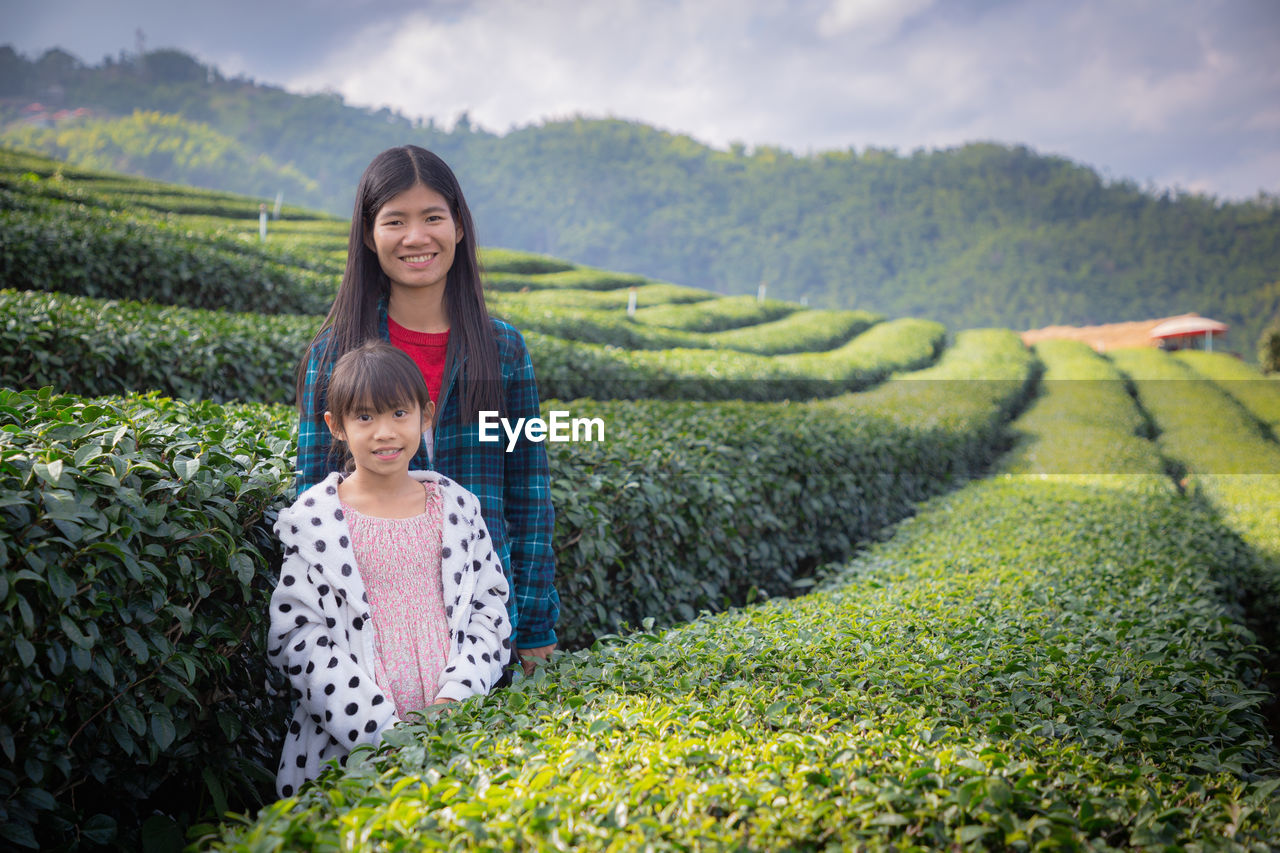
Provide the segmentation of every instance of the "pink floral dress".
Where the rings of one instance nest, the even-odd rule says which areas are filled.
[[[341,506],[349,527],[356,563],[365,585],[377,643],[376,679],[379,686],[392,698],[398,717],[431,706],[438,688],[439,677],[448,662],[450,639],[443,598],[441,567],[442,533],[442,497],[435,484],[425,483],[425,509],[421,515],[400,519],[365,516],[345,503]]]

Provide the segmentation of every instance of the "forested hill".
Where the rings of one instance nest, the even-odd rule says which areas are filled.
[[[637,123],[615,120],[559,120],[498,135],[475,129],[464,118],[451,132],[389,112],[352,108],[334,94],[299,95],[223,75],[174,50],[87,66],[58,50],[33,61],[0,47],[1,141],[44,151],[76,163],[257,195],[349,215],[355,180],[374,152],[412,141],[438,151],[457,169],[474,207],[483,244],[535,251],[729,293],[753,293],[763,281],[770,296],[942,320],[952,328],[988,325],[1027,328],[1054,323],[1089,324],[1197,311],[1233,324],[1228,346],[1250,357],[1262,326],[1280,310],[1280,205],[1274,197],[1229,204],[1194,195],[1157,194],[1125,181],[1105,181],[1087,166],[1015,146],[985,143],[935,152],[841,151],[801,156],[773,148],[720,150]],[[53,111],[79,108],[90,114],[54,119]]]

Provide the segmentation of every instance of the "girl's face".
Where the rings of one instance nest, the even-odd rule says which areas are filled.
[[[342,417],[340,421],[330,411],[324,414],[325,421],[334,437],[346,442],[358,473],[380,477],[403,476],[408,470],[410,462],[418,450],[424,431],[428,428],[430,415],[414,401],[380,412],[358,409]]]
[[[390,280],[393,291],[397,288],[417,289],[438,287],[443,289],[447,274],[453,263],[456,247],[463,237],[463,231],[455,221],[446,199],[439,193],[420,183],[391,198],[377,213],[364,242],[377,255],[381,268]]]

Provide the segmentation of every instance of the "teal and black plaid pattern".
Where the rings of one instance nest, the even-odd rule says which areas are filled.
[[[548,463],[544,444],[529,441],[522,432],[510,452],[505,434],[496,442],[479,442],[477,423],[462,424],[459,376],[466,366],[454,359],[451,351],[441,392],[442,410],[434,432],[434,467],[424,440],[410,464],[411,469],[434,470],[456,481],[478,497],[486,524],[514,591],[508,604],[517,648],[534,648],[555,643],[560,600],[554,586],[554,555],[551,542],[554,524]],[[326,408],[325,389],[335,361],[321,338],[308,356],[298,436],[298,492],[316,483],[342,463],[330,457],[332,439],[322,417]],[[493,318],[502,375],[504,416],[514,424],[518,418],[540,417],[538,393],[530,357],[521,333],[508,323]],[[388,341],[385,304],[380,307],[379,334]]]

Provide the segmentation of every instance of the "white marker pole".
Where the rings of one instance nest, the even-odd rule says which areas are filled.
[[[629,291],[627,313],[628,318],[634,318],[636,313],[637,303],[637,291],[635,286],[630,286]]]
[[[260,204],[259,221],[259,231],[260,241],[265,241],[267,236],[267,214],[266,203]]]
[[[757,299],[758,303],[764,303],[766,296],[766,285],[763,281],[758,285]]]

